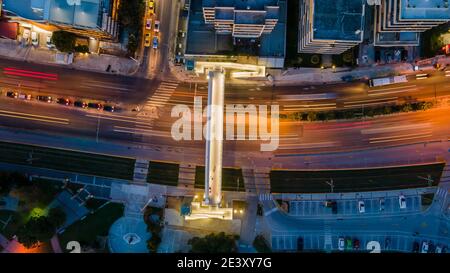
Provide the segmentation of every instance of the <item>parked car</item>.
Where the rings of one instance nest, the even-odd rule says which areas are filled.
[[[385,209],[385,199],[383,198],[382,197],[379,201],[379,209],[380,211],[384,211]]]
[[[157,49],[158,47],[158,37],[156,36],[154,37],[153,38],[153,49]]]
[[[18,96],[19,99],[24,100],[31,100],[32,97],[31,94],[28,94],[20,93]]]
[[[68,106],[71,105],[71,101],[69,99],[65,98],[58,98],[57,101],[58,104],[64,105]]]
[[[419,251],[420,246],[418,242],[415,241],[413,244],[413,249],[411,250],[415,253],[418,253]]]
[[[75,107],[86,108],[87,106],[87,104],[85,102],[81,101],[75,101],[74,104]]]
[[[88,108],[90,108],[100,110],[102,109],[102,105],[99,103],[94,103],[90,102],[92,103],[88,103]]]
[[[421,253],[428,253],[429,247],[429,246],[428,242],[424,241],[422,243],[421,249]]]
[[[148,9],[148,11],[149,15],[153,15],[155,10],[155,4],[153,0],[149,0],[147,5]]]
[[[152,24],[152,19],[147,19],[146,22],[146,28],[147,30],[151,30]]]
[[[303,251],[304,247],[304,241],[302,237],[299,237],[297,240],[297,251],[301,251],[299,252]]]
[[[353,247],[355,250],[359,250],[360,246],[360,242],[359,239],[355,238],[353,240]]]
[[[37,100],[39,101],[48,102],[46,103],[51,103],[52,101],[52,97],[50,96],[45,96],[39,95],[38,97],[37,95]]]
[[[46,46],[49,48],[53,48],[54,46],[51,40],[52,36],[51,35],[47,35],[46,40]]]
[[[115,106],[107,105],[105,105],[103,109],[104,110],[110,112],[114,112],[115,110]]]
[[[352,250],[353,248],[353,242],[351,238],[346,238],[346,250]]]
[[[345,241],[343,237],[340,237],[338,240],[338,248],[340,251],[344,251],[345,249]]]
[[[159,32],[160,26],[160,21],[156,20],[155,20],[154,28],[154,32],[157,33]]]
[[[37,37],[39,37],[38,33],[33,31],[32,33],[31,31],[31,42],[33,46],[38,46],[39,42],[39,38]]]
[[[364,201],[360,201],[362,200],[358,201],[358,209],[359,213],[365,213],[365,205]]]
[[[28,43],[28,42],[30,38],[31,33],[30,29],[25,28],[23,31],[22,36],[23,39]]]
[[[388,236],[385,240],[385,250],[386,250],[390,249],[391,241],[389,237]]]
[[[144,44],[145,47],[150,47],[151,43],[150,37],[150,33],[146,33],[145,35]]]
[[[399,205],[401,209],[406,209],[406,199],[404,195],[400,195],[399,198]]]
[[[10,98],[17,98],[18,94],[17,92],[9,91],[7,93],[6,91],[6,96]]]

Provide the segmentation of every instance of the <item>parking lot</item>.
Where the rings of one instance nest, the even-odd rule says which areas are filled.
[[[336,200],[337,206],[337,214],[333,214],[331,208],[325,206],[325,201],[320,200],[290,201],[289,204],[289,215],[297,217],[332,216],[332,215],[343,216],[356,216],[379,215],[385,215],[405,213],[420,212],[421,210],[421,195],[415,195],[413,196],[405,196],[406,200],[406,208],[401,210],[399,203],[399,198],[395,196],[389,197],[383,197],[384,201],[384,210],[380,210],[380,198],[344,200]],[[364,213],[360,213],[358,209],[358,201],[364,201],[365,211]]]
[[[449,243],[449,238],[435,238],[413,237],[407,235],[403,235],[399,233],[388,233],[380,234],[359,233],[355,234],[349,234],[331,235],[331,247],[326,250],[331,251],[338,251],[338,241],[340,237],[353,239],[357,237],[360,242],[360,249],[351,251],[367,251],[366,248],[367,242],[374,241],[380,242],[381,252],[391,251],[396,252],[412,252],[413,243],[416,241],[420,243],[425,240],[426,241],[432,241],[435,246],[437,241],[439,245],[448,247]],[[293,234],[289,235],[272,235],[272,251],[297,251],[297,240],[300,236],[303,238],[305,251],[316,251],[325,250],[325,235],[323,234],[305,234],[297,235]],[[389,238],[389,243],[386,249],[386,238]]]

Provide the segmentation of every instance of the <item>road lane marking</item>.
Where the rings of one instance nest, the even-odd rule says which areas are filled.
[[[171,137],[171,134],[167,132],[156,131],[147,129],[132,128],[128,127],[118,126],[114,126],[114,131],[117,132],[127,133],[144,135],[151,136],[167,137]]]
[[[293,144],[280,144],[278,149],[283,150],[302,149],[324,148],[331,147],[336,147],[338,143],[339,142],[317,142],[319,143],[315,143]]]
[[[47,116],[32,114],[25,113],[21,112],[17,112],[2,110],[0,110],[0,113],[4,113],[14,115],[28,116],[38,118],[50,119],[55,120],[64,121],[68,121],[68,119],[59,118],[55,117]]]
[[[390,97],[388,98],[381,98],[377,99],[363,100],[348,101],[344,101],[344,104],[349,104],[364,103],[368,103],[380,101],[392,100],[396,100],[399,98],[397,97]]]
[[[380,140],[387,139],[400,138],[414,136],[425,135],[432,134],[432,131],[427,131],[423,132],[414,134],[404,134],[400,135],[388,136],[380,137],[370,138],[370,140]]]
[[[381,128],[367,129],[361,130],[361,133],[364,134],[371,134],[382,133],[405,130],[420,129],[424,129],[432,127],[430,123],[422,123],[420,124],[403,125],[397,126],[385,127]]]
[[[375,89],[369,89],[368,93],[383,91],[395,90],[399,89],[403,89],[407,88],[414,87],[414,88],[418,86],[416,85],[408,85],[406,86],[402,86],[387,88],[379,89],[373,90]]]
[[[427,134],[429,135],[414,135],[410,137],[397,138],[393,139],[386,139],[382,140],[370,141],[370,144],[382,143],[391,142],[396,142],[400,141],[416,139],[423,138],[427,138],[432,136],[432,134]]]
[[[361,104],[344,105],[344,108],[357,108],[365,106],[384,105],[382,104],[392,104],[398,102],[395,100],[391,100],[393,101],[387,101],[377,102]]]
[[[130,117],[130,120],[123,119],[111,117],[106,116],[102,116],[90,115],[88,113],[87,117],[96,118],[100,118],[100,119],[116,121],[123,122],[133,123],[136,124],[149,125],[149,123],[148,122],[140,121],[136,120],[138,119],[131,119]],[[142,120],[144,119],[140,119],[138,120]]]
[[[0,116],[14,118],[20,119],[31,120],[35,121],[51,123],[67,125],[70,123],[67,120],[66,122],[53,120],[47,119],[43,119],[30,117],[24,116],[19,116],[15,115],[7,114],[0,113]]]

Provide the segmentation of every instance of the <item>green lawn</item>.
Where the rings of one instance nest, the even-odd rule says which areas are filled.
[[[32,154],[31,166],[78,173],[132,180],[133,177],[135,160],[132,159],[87,153],[71,151],[59,149],[47,148],[29,145],[17,144],[4,142],[0,142],[0,161],[17,164],[30,165],[29,159]]]
[[[173,186],[178,186],[179,164],[153,161],[149,161],[149,167],[147,179],[147,182],[154,184],[159,184]]]
[[[242,170],[237,168],[222,168],[222,190],[227,191],[245,191],[245,187],[242,172]],[[195,188],[204,188],[205,174],[205,166],[196,166],[195,181]]]
[[[417,166],[374,169],[344,170],[322,171],[300,171],[272,170],[270,174],[272,192],[281,193],[289,192],[292,193],[325,193],[330,192],[330,186],[326,183],[333,179],[334,184],[334,192],[351,192],[392,190],[425,187],[427,187],[427,182],[419,177],[427,177],[429,174],[434,181],[433,186],[439,183],[445,163],[432,164]]]
[[[77,241],[84,245],[93,245],[95,241],[97,236],[107,236],[110,228],[113,223],[118,219],[123,216],[124,208],[123,204],[115,203],[110,203],[100,209],[94,214],[90,214],[84,219],[76,222],[67,228],[63,233],[59,235],[61,246],[64,250],[69,241]]]

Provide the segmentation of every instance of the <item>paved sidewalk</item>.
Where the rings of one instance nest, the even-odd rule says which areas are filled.
[[[104,73],[124,75],[128,76],[132,75],[136,72],[139,65],[137,61],[127,58],[119,57],[111,55],[101,54],[91,54],[87,55],[81,54],[75,54],[74,61],[72,64],[65,65],[56,63],[56,50],[49,50],[45,48],[35,48],[31,46],[23,47],[15,40],[4,39],[0,39],[0,55],[7,58],[21,61],[66,67],[81,70]],[[111,66],[109,72],[106,71],[109,65]]]

